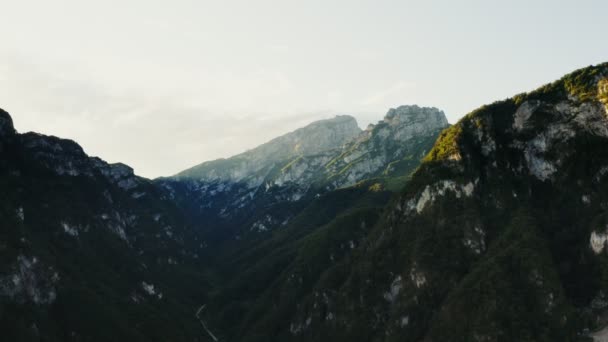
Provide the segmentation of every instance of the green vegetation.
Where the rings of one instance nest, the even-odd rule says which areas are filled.
[[[579,98],[579,100],[584,101],[592,100],[597,97],[598,91],[597,83],[600,77],[605,76],[605,70],[599,67],[592,67],[585,68],[568,75],[561,80],[563,83],[566,90],[570,94]]]
[[[527,94],[518,95],[514,98],[517,104],[521,103],[525,99],[544,99],[548,101],[554,101],[565,98],[569,95],[576,97],[580,101],[589,101],[597,99],[598,93],[598,82],[603,78],[608,77],[608,63],[604,63],[596,66],[590,66],[573,72],[552,83],[543,86],[538,89]]]
[[[603,103],[608,106],[608,76],[607,74],[606,78],[600,80],[597,87],[598,89],[598,99]]]
[[[459,140],[462,135],[462,127],[459,123],[444,130],[440,135],[432,149],[424,159],[425,162],[429,162],[448,159],[454,157],[458,156],[460,152],[458,145]]]

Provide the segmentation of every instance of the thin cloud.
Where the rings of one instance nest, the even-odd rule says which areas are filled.
[[[158,97],[134,92],[117,94],[101,84],[64,77],[71,73],[61,68],[43,68],[48,71],[24,60],[5,58],[0,57],[1,73],[6,81],[0,82],[1,105],[12,114],[19,132],[30,130],[76,140],[91,155],[98,156],[110,162],[123,162],[132,166],[138,174],[150,177],[167,176],[204,161],[238,154],[317,119],[330,117],[334,114],[326,111],[312,112],[267,112],[262,109],[255,111],[222,110],[212,109],[193,101],[184,101],[179,97]],[[257,96],[269,96],[286,91],[291,87],[290,81],[282,73],[260,69],[239,81],[240,91],[252,93],[257,88],[259,92]]]

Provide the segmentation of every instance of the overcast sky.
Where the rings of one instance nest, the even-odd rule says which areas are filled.
[[[388,109],[405,103],[434,106],[444,110],[452,123],[480,105],[535,88],[577,68],[608,61],[608,0],[550,1],[519,0],[503,1],[407,1],[258,0],[236,1],[176,0],[88,0],[20,1],[0,0],[0,107],[11,113],[18,131],[35,131],[77,140],[88,153],[112,162],[120,161],[131,165],[139,175],[150,177],[170,175],[203,161],[236,154],[315,120],[349,113],[357,118],[361,127],[381,119]]]

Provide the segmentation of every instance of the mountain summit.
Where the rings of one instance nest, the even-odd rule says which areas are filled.
[[[391,108],[385,116],[383,121],[387,123],[391,126],[398,126],[403,127],[404,130],[400,132],[398,137],[395,138],[398,140],[404,138],[406,139],[413,134],[419,134],[424,132],[437,130],[439,128],[447,127],[448,123],[443,111],[433,107],[420,107],[416,105],[405,105],[395,108]]]
[[[411,105],[389,109],[383,120],[374,125],[370,125],[358,138],[346,146],[336,158],[326,165],[327,177],[335,187],[352,185],[361,180],[367,178],[389,176],[396,176],[407,177],[430,148],[439,132],[448,127],[449,125],[444,112],[434,108]]]
[[[341,115],[331,119],[317,121],[272,140],[255,148],[230,158],[206,162],[177,174],[174,178],[187,179],[228,179],[232,181],[239,181],[244,177],[250,176],[259,172],[268,171],[268,167],[274,163],[279,162],[302,155],[311,155],[338,148],[360,134],[361,130],[358,126],[355,118],[347,115]]]

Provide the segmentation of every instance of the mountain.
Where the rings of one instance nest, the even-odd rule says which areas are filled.
[[[8,113],[0,111],[0,287],[0,325],[3,339],[19,341],[303,341],[600,341],[608,332],[608,63],[579,70],[534,91],[478,108],[450,127],[438,109],[407,106],[391,109],[382,121],[360,132],[353,118],[340,117],[308,126],[233,158],[205,163],[172,177],[154,180],[136,177],[130,167],[87,156],[75,142],[33,133],[17,134]]]
[[[444,113],[436,108],[420,107],[413,105],[390,109],[383,120],[374,125],[370,125],[363,134],[343,148],[330,162],[325,165],[324,173],[325,181],[331,184],[330,189],[352,185],[362,180],[371,178],[406,177],[418,166],[420,161],[428,151],[441,131],[449,126]],[[289,167],[295,168],[303,162],[298,160]]]
[[[98,158],[88,156],[79,145],[72,141],[34,133],[17,134],[9,113],[0,110],[0,185],[3,195],[0,205],[1,224],[0,239],[0,324],[4,337],[10,340],[81,341],[123,340],[136,341],[193,341],[216,337],[204,324],[211,306],[234,293],[226,286],[239,272],[257,279],[258,293],[273,279],[274,273],[257,274],[254,270],[265,268],[256,261],[278,250],[292,249],[280,257],[290,257],[311,240],[347,239],[352,247],[366,235],[367,227],[352,231],[341,228],[350,217],[367,217],[370,228],[392,193],[383,184],[404,182],[390,177],[406,177],[415,167],[447,122],[441,111],[403,106],[374,127],[362,132],[352,117],[342,116],[314,123],[233,158],[206,163],[168,179],[150,180],[136,176],[128,165],[109,164]],[[365,154],[382,158],[387,164],[374,162],[375,166],[344,182],[329,181],[335,173],[326,163],[355,165],[354,170],[365,163]],[[245,204],[231,208],[245,219],[240,221],[225,214],[216,201],[238,202],[245,193],[249,198]],[[310,172],[318,174],[309,178],[296,176],[304,158],[310,159]],[[275,217],[287,217],[280,230],[269,235],[259,235],[274,223]],[[406,141],[406,146],[396,149],[379,141],[392,141],[392,136]],[[410,168],[388,168],[388,162],[406,159]],[[260,218],[266,221],[254,223],[255,230],[238,224]],[[231,233],[253,232],[247,239]],[[357,153],[359,160],[346,160]]]
[[[286,226],[311,200],[329,191],[354,185],[365,179],[379,179],[379,185],[395,190],[403,184],[432,145],[441,130],[448,126],[444,113],[435,108],[421,108],[417,106],[403,106],[389,111],[383,120],[361,132],[354,118],[347,116],[339,116],[333,119],[319,121],[275,139],[256,148],[231,158],[203,163],[169,178],[159,179],[158,183],[170,192],[180,206],[186,209],[195,222],[204,222],[202,230],[210,231],[210,237],[214,242],[237,238]]]
[[[33,133],[17,134],[7,112],[0,110],[0,218],[0,323],[3,341],[100,341],[118,340],[141,341],[194,341],[200,334],[199,324],[194,318],[195,308],[205,301],[205,289],[211,288],[204,261],[205,251],[200,248],[198,238],[186,224],[182,213],[158,186],[149,180],[135,176],[132,169],[122,164],[108,164],[100,159],[87,156],[79,145],[72,141]]]
[[[608,189],[608,63],[576,71],[537,90],[479,108],[443,132],[401,193],[378,215],[350,216],[318,231],[326,234],[298,247],[295,258],[271,253],[257,260],[258,273],[286,263],[260,293],[256,293],[239,313],[239,325],[226,329],[229,311],[210,324],[225,329],[229,341],[555,341],[597,340],[607,335],[608,294],[608,218],[606,214]],[[348,245],[348,241],[337,238],[341,230],[367,226],[375,222],[352,247],[340,250],[343,256],[335,258],[337,248]],[[221,299],[215,305],[219,311],[231,302]]]
[[[191,179],[211,181],[217,180],[230,181],[237,183],[246,183],[251,187],[261,186],[262,181],[273,169],[276,163],[280,163],[295,156],[316,154],[340,147],[347,142],[359,135],[361,131],[353,117],[344,115],[330,119],[318,121],[272,140],[253,149],[228,159],[221,159],[203,163],[177,174],[174,178],[181,179]]]

